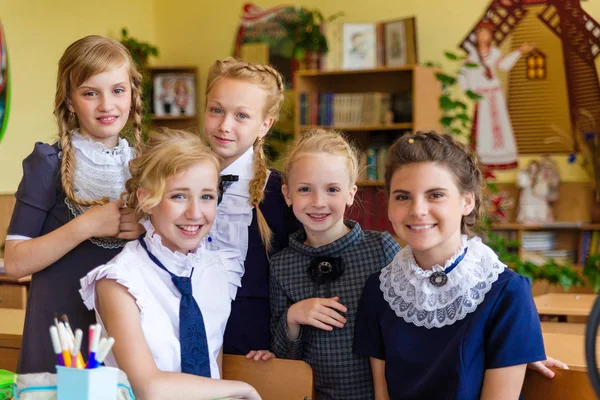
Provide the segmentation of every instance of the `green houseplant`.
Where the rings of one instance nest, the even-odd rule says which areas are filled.
[[[319,55],[324,54],[328,52],[328,45],[326,37],[322,33],[321,28],[322,24],[330,22],[343,15],[343,13],[339,12],[326,17],[317,9],[307,9],[301,8],[297,13],[296,19],[291,20],[283,23],[284,28],[294,44],[293,51],[293,56],[297,61],[305,63],[306,67],[310,69],[314,69],[318,68],[318,61]]]

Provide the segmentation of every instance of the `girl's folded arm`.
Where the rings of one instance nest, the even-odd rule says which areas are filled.
[[[212,379],[179,372],[165,372],[158,369],[146,340],[141,326],[140,311],[135,300],[125,287],[113,280],[107,279],[101,279],[96,284],[97,293],[96,306],[106,329],[109,335],[115,338],[115,343],[112,350],[118,365],[127,375],[137,398],[142,399],[159,399],[163,400],[176,399],[204,400],[227,397],[234,397],[238,396],[249,399],[261,399],[253,387],[243,382]]]
[[[503,368],[487,369],[485,372],[480,400],[517,400],[519,398],[524,380],[526,368],[526,364],[522,364]]]

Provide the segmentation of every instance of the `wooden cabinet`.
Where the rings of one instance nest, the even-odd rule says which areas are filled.
[[[151,111],[152,128],[168,127],[174,129],[188,129],[198,133],[199,127],[199,105],[198,82],[198,72],[197,67],[189,66],[152,66],[148,70],[150,85],[145,94],[148,98]]]

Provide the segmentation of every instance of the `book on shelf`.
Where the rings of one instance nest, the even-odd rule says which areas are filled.
[[[581,246],[578,263],[582,265],[586,263],[587,259],[590,255],[600,253],[600,231],[597,230],[593,231],[584,231],[581,242]]]
[[[404,100],[391,103],[393,99],[405,98],[411,94],[404,95],[381,92],[351,93],[313,92],[303,92],[299,94],[300,109],[299,122],[300,126],[313,125],[351,127],[389,125],[396,122],[412,122],[412,102]]]

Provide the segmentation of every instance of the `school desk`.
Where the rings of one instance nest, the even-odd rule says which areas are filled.
[[[539,315],[549,315],[565,317],[587,317],[589,314],[597,297],[595,294],[583,294],[561,293],[550,293],[534,297],[534,301]]]
[[[11,371],[16,371],[21,344],[25,315],[25,309],[16,309],[0,308],[0,369],[3,369]]]
[[[585,332],[586,324],[563,323],[542,322],[542,332],[544,340],[545,350],[547,355],[564,362],[572,369],[585,371],[587,368],[585,357]],[[600,363],[600,340],[597,340],[597,357]]]

